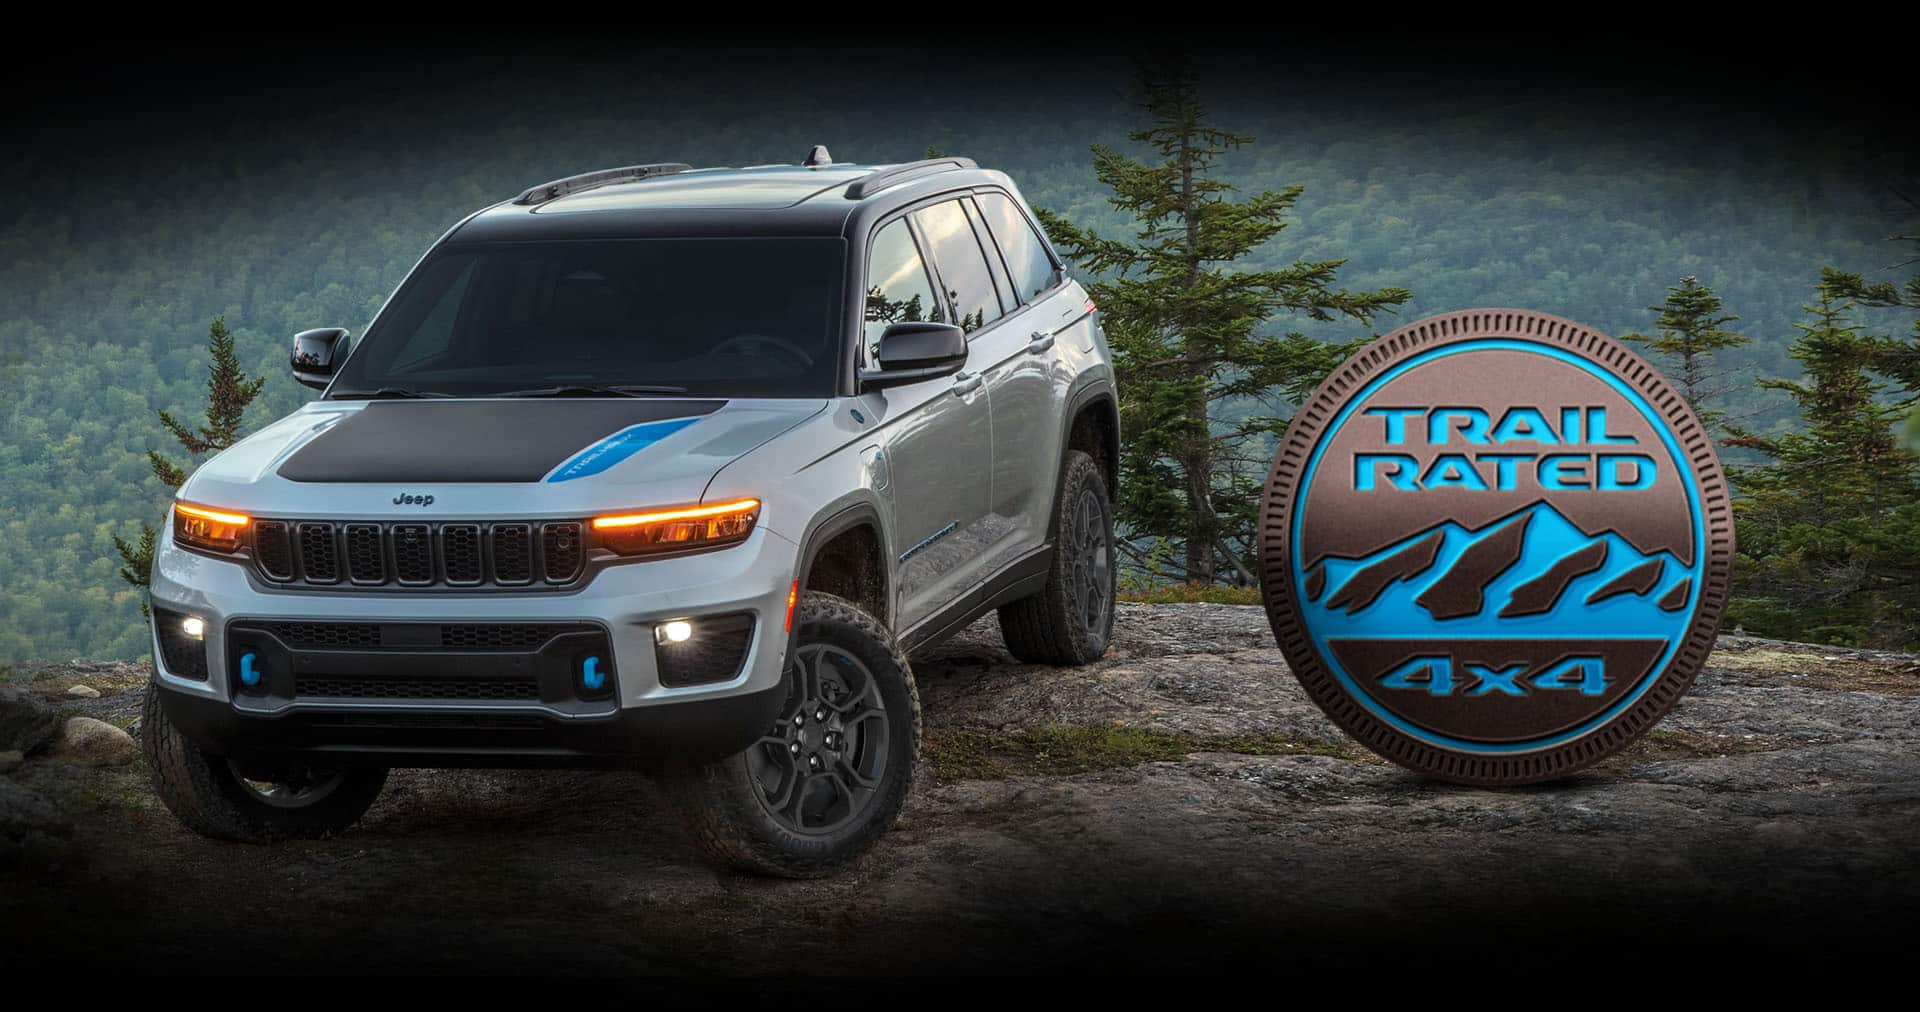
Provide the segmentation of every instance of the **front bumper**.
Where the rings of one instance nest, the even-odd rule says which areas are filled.
[[[575,591],[445,593],[386,590],[305,592],[262,584],[244,564],[198,555],[163,542],[156,554],[151,585],[154,609],[201,619],[209,672],[204,680],[171,669],[156,639],[155,680],[170,719],[200,747],[219,754],[348,752],[391,765],[510,765],[629,759],[703,760],[742,750],[765,730],[784,698],[782,674],[788,642],[784,619],[798,554],[794,544],[763,527],[738,546],[697,555],[610,566]],[[346,698],[300,694],[285,677],[252,691],[242,686],[237,660],[259,642],[250,631],[275,622],[365,623],[388,630],[496,623],[556,623],[591,629],[593,642],[611,653],[609,690],[586,699],[552,691],[551,658],[524,655],[541,679],[537,698],[406,698]],[[668,621],[752,615],[752,633],[737,675],[696,686],[664,684],[656,659],[655,627]],[[484,678],[513,666],[512,654],[486,655],[414,646],[405,655],[405,673],[416,681]],[[397,664],[391,652],[288,654],[286,663],[320,661],[361,674]]]
[[[300,706],[266,716],[162,685],[157,690],[169,721],[195,744],[213,754],[260,759],[289,755],[314,756],[391,767],[621,767],[648,763],[681,764],[714,760],[744,750],[774,722],[787,693],[779,686],[759,692],[668,706],[622,708],[594,716],[562,720],[545,713],[509,708],[390,706]]]

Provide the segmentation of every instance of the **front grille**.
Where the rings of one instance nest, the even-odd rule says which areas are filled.
[[[578,572],[585,556],[581,526],[576,523],[549,523],[542,526],[542,552],[545,564],[545,578],[551,582],[562,583],[571,581]]]
[[[386,581],[386,572],[383,530],[376,524],[351,524],[346,526],[346,551],[349,579],[356,584],[378,584]]]
[[[393,678],[375,679],[312,677],[296,676],[294,683],[295,695],[299,697],[407,699],[418,700],[538,700],[539,684],[533,679],[493,680],[471,680],[436,678]]]
[[[480,545],[480,528],[476,525],[454,524],[441,527],[441,546],[446,582],[457,585],[476,585],[482,581],[482,563]]]
[[[409,624],[286,621],[247,624],[244,628],[264,630],[294,650],[370,651],[375,650],[534,651],[559,635],[598,632],[598,626],[583,624],[527,623]]]
[[[294,575],[292,564],[293,555],[287,523],[279,521],[257,521],[254,527],[255,555],[262,570],[271,580],[291,580]]]
[[[316,583],[334,583],[338,581],[338,554],[335,536],[335,526],[330,523],[303,523],[298,526],[299,536],[298,543],[302,573],[306,580]]]
[[[153,608],[152,615],[157,639],[160,646],[161,659],[169,672],[180,677],[201,680],[208,678],[209,668],[204,641],[187,635],[183,627],[185,615],[165,609]]]
[[[531,582],[533,574],[532,565],[533,552],[530,526],[523,524],[495,524],[492,529],[493,567],[495,581],[502,584],[523,584]]]
[[[400,524],[392,526],[392,544],[394,555],[396,580],[403,585],[431,585],[435,577],[431,545],[432,529],[426,524]]]
[[[403,523],[260,520],[254,523],[254,557],[258,572],[271,583],[327,586],[423,588],[562,587],[578,581],[585,568],[584,526],[577,521],[472,523]]]

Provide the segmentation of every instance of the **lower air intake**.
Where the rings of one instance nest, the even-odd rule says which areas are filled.
[[[299,698],[364,698],[432,700],[537,700],[539,696],[538,684],[534,679],[490,680],[423,678],[394,678],[378,679],[307,677],[295,678],[294,693]]]

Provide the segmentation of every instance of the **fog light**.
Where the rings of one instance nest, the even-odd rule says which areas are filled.
[[[656,623],[655,658],[659,683],[667,688],[723,682],[739,677],[751,648],[755,622],[752,613],[703,614],[696,620],[678,620]]]
[[[186,635],[194,639],[200,639],[204,637],[205,623],[200,617],[189,617],[184,619],[180,625]]]

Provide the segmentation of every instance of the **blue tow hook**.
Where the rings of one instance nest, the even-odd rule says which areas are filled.
[[[262,672],[253,666],[256,659],[256,654],[250,652],[242,655],[240,662],[240,678],[243,685],[249,687],[257,686],[262,678]]]
[[[587,691],[598,691],[604,686],[606,678],[605,672],[598,670],[599,660],[598,656],[590,656],[583,662],[582,675],[582,682]]]

